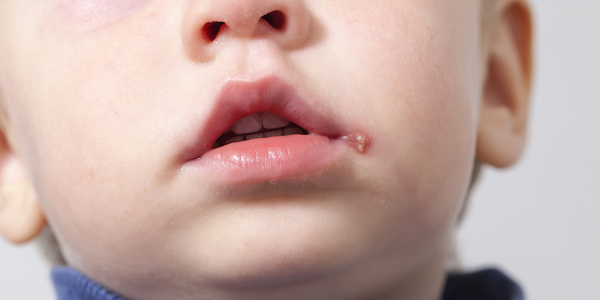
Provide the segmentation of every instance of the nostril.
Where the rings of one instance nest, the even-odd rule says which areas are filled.
[[[222,27],[225,23],[223,22],[216,21],[210,22],[205,23],[202,29],[202,34],[205,39],[210,42],[214,41],[218,35]],[[282,29],[286,24],[286,18],[284,13],[278,10],[269,13],[261,17],[274,28],[278,30]]]
[[[204,25],[202,31],[204,38],[211,42],[215,40],[224,22],[209,22]]]
[[[272,27],[278,30],[283,28],[285,25],[286,20],[285,15],[284,13],[278,10],[269,13],[263,16],[262,19],[263,19],[269,23]]]

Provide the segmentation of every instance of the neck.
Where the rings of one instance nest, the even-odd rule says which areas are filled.
[[[269,300],[273,299],[300,300],[310,299],[323,300],[395,300],[400,299],[423,300],[436,300],[440,299],[446,276],[445,263],[446,254],[444,253],[418,265],[407,267],[405,262],[392,262],[383,259],[380,263],[349,268],[328,278],[320,277],[310,281],[267,289],[240,289],[234,290],[211,286],[203,286],[189,290],[184,295],[182,290],[154,290],[146,294],[134,294],[130,296],[135,299],[190,299],[247,300],[254,299]]]
[[[266,289],[225,289],[221,287],[207,286],[182,286],[174,288],[163,288],[158,284],[146,289],[124,290],[118,291],[132,299],[145,299],[149,300],[170,299],[234,299],[238,300],[255,299],[267,300],[272,299],[288,299],[292,300],[317,299],[329,300],[333,299],[348,300],[395,300],[400,299],[423,300],[439,300],[445,278],[445,256],[441,255],[422,263],[408,266],[406,261],[391,261],[383,258],[380,263],[371,263],[367,266],[356,266],[342,271],[328,278],[316,278],[312,281]],[[97,293],[100,297],[88,299],[98,300],[115,299],[119,298],[102,298],[107,292],[72,269],[70,275],[63,279],[68,281],[75,282],[79,285],[86,284],[80,290],[84,292],[103,290]],[[136,286],[121,282],[121,287]],[[69,300],[73,298],[63,298]]]

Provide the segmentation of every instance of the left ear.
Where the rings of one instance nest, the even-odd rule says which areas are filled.
[[[523,0],[498,1],[499,5],[494,11],[484,60],[487,66],[481,108],[476,149],[477,159],[484,163],[501,168],[514,164],[520,157],[523,151],[527,129],[528,113],[532,74],[532,16],[528,4]]]

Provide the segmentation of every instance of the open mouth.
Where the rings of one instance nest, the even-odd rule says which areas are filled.
[[[250,140],[282,136],[297,135],[309,135],[308,131],[287,119],[282,117],[265,112],[261,112],[244,117],[235,123],[220,136],[213,145],[213,149],[219,148],[226,145]]]
[[[326,171],[331,173],[336,163],[343,160],[348,153],[346,149],[353,148],[363,154],[369,137],[352,126],[345,126],[344,130],[336,121],[336,115],[329,111],[321,102],[302,97],[298,88],[273,75],[255,80],[228,80],[220,87],[215,97],[216,102],[209,117],[198,128],[197,138],[188,143],[182,150],[184,169],[202,174],[210,174],[211,179],[230,184],[297,179],[305,180]]]

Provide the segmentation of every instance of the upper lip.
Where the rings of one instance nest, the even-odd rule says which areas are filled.
[[[217,90],[213,107],[195,142],[186,152],[187,160],[200,158],[203,154],[212,149],[215,142],[221,135],[237,121],[246,116],[261,112],[266,112],[283,117],[303,128],[311,134],[323,135],[335,140],[341,136],[340,128],[329,118],[330,114],[324,112],[323,106],[314,99],[302,97],[307,94],[301,92],[297,87],[276,76],[267,76],[256,80],[244,80],[230,79],[225,81]]]

